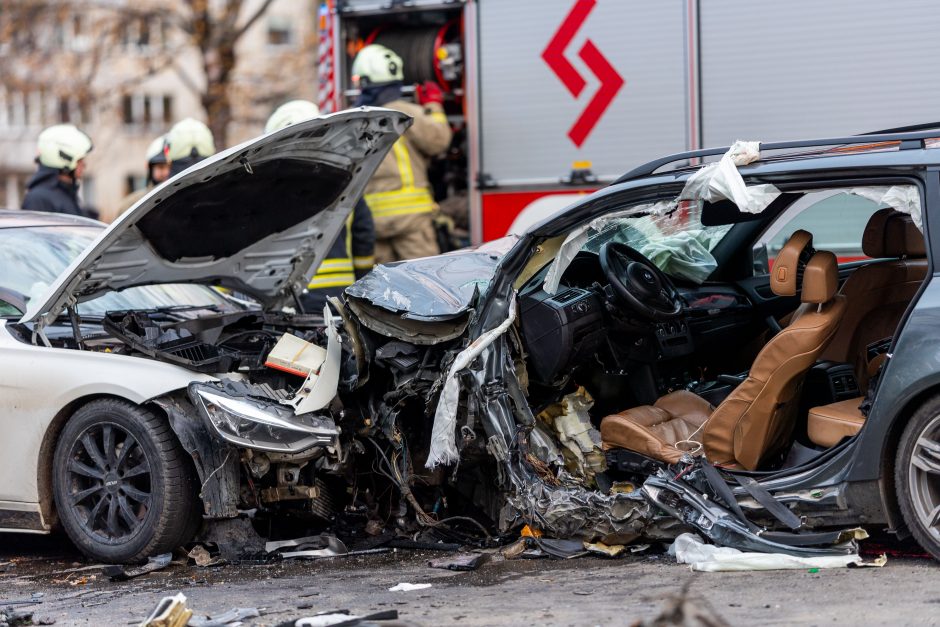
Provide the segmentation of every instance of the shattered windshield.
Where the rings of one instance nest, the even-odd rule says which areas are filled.
[[[43,295],[54,281],[69,265],[102,232],[98,226],[45,226],[41,227],[0,229],[0,287],[22,296],[26,302]],[[204,285],[175,285],[154,285],[133,287],[120,292],[111,292],[78,305],[78,313],[85,315],[101,315],[112,310],[147,309],[184,306],[206,307],[227,305],[227,299]],[[6,312],[1,315],[9,315],[14,312]]]
[[[554,295],[565,270],[580,250],[598,252],[605,243],[613,241],[627,244],[640,252],[670,276],[699,284],[705,281],[717,267],[717,261],[711,253],[730,229],[732,225],[704,226],[701,221],[701,201],[660,201],[611,212],[575,229],[567,236],[546,276],[544,290]]]
[[[666,214],[658,215],[653,214],[624,217],[611,221],[599,231],[590,236],[582,249],[597,253],[605,243],[614,242],[627,244],[648,258],[659,268],[673,277],[687,280],[699,284],[705,281],[717,267],[717,262],[711,252],[728,231],[732,225],[706,227],[701,224],[699,203],[690,203],[693,208],[681,208]]]

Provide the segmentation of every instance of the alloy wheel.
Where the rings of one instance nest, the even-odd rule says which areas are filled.
[[[144,449],[131,433],[119,425],[111,422],[102,422],[90,426],[73,442],[68,459],[68,499],[79,514],[78,521],[84,532],[101,542],[109,543],[120,542],[134,535],[142,527],[152,503],[151,484],[151,466]]]

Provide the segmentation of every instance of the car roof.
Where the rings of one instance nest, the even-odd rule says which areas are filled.
[[[940,164],[940,124],[930,124],[917,131],[886,131],[852,136],[765,143],[760,144],[760,159],[741,168],[755,174],[768,170],[802,171],[841,168]],[[639,166],[620,177],[613,185],[665,174],[679,176],[692,173],[700,168],[703,160],[714,160],[725,154],[731,147],[725,146],[678,153],[659,158]],[[761,166],[777,166],[767,168]]]
[[[85,217],[59,213],[4,209],[0,208],[0,229],[34,227],[65,226],[85,226],[102,228],[106,226],[104,223]]]

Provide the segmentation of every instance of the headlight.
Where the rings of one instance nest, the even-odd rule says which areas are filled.
[[[280,406],[276,401],[266,402],[252,398],[233,398],[211,384],[192,383],[189,387],[189,396],[212,429],[223,439],[239,446],[260,450],[289,453],[298,453],[318,445],[330,445],[338,434],[334,421],[330,418],[311,414],[296,416],[290,408]]]

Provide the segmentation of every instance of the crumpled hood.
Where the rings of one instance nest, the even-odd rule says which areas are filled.
[[[20,322],[52,322],[67,306],[107,292],[145,284],[176,283],[200,283],[221,285],[253,296],[268,310],[279,308],[293,301],[292,293],[303,289],[322,261],[368,181],[394,142],[412,124],[409,115],[384,109],[362,108],[311,119],[253,139],[200,162],[150,192],[99,236],[58,278],[42,298],[33,299]]]
[[[388,311],[400,314],[401,318],[420,321],[436,321],[452,319],[461,315],[473,306],[477,294],[485,290],[494,276],[501,260],[517,241],[517,237],[510,236],[475,247],[435,256],[377,266],[374,270],[351,286],[345,292],[347,296],[363,300]]]

